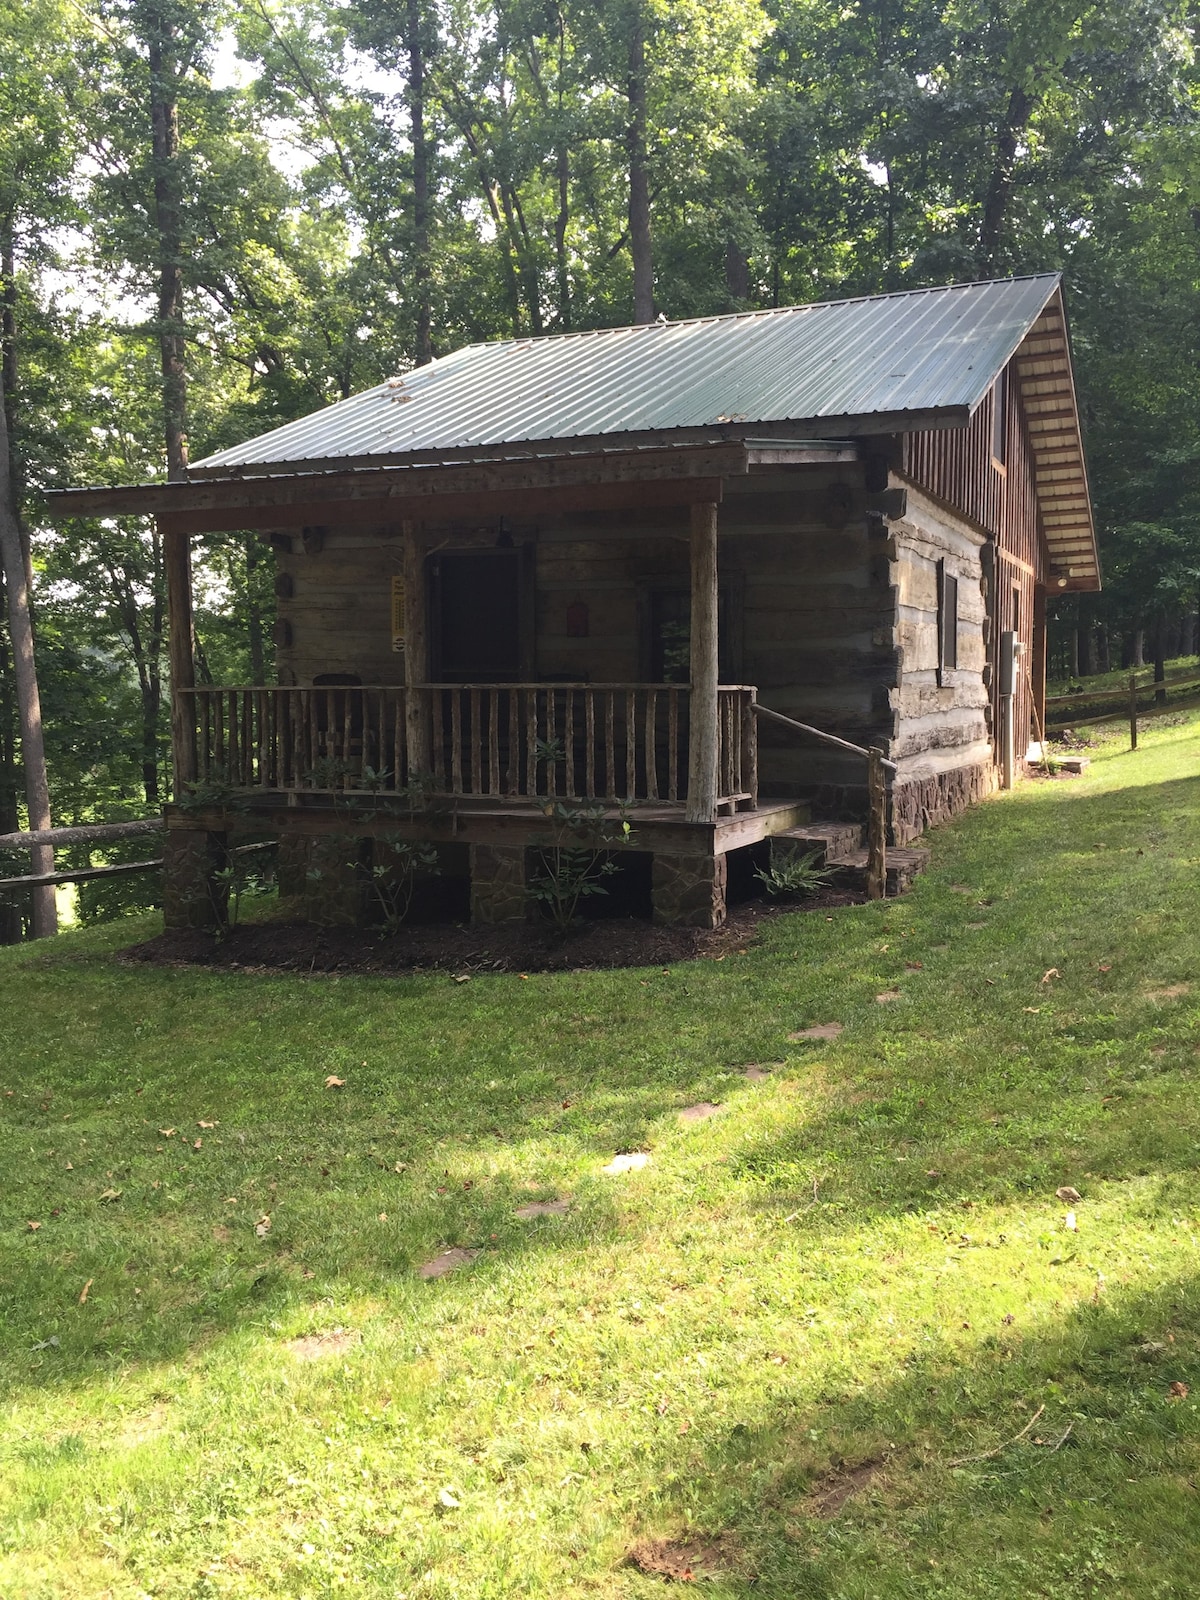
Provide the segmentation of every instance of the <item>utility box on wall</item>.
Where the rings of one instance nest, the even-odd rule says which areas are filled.
[[[998,691],[1001,696],[1011,696],[1017,693],[1021,660],[1024,652],[1024,645],[1015,631],[1006,630],[1000,633],[999,648],[999,678]]]

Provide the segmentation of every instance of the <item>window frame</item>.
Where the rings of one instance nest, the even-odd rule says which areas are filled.
[[[958,669],[958,645],[959,611],[958,599],[959,583],[958,575],[950,571],[944,558],[937,561],[937,683],[944,687]]]

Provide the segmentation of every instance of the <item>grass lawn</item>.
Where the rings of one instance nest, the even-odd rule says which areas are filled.
[[[1196,1595],[1200,1518],[1200,1027],[1200,716],[1148,721],[1136,756],[1109,744],[1081,780],[1032,782],[933,835],[934,867],[906,900],[776,920],[747,952],[673,969],[533,976],[309,979],[120,966],[111,953],[153,930],[149,919],[1,953],[0,1192],[0,1594],[7,1600],[205,1596],[646,1597],[668,1584],[625,1560],[639,1540],[708,1538],[708,1594],[821,1600]],[[469,1266],[430,1282],[414,1269],[452,1245],[479,1251]],[[614,1152],[649,1151],[644,1170],[606,1175]],[[571,1209],[522,1221],[516,1207],[557,1197]],[[836,1020],[839,1038],[789,1042],[788,1034]],[[707,1100],[721,1109],[706,1120],[680,1121],[680,1109]],[[762,1082],[737,1069],[778,1062]]]

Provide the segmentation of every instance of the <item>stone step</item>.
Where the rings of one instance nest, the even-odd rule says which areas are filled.
[[[803,856],[816,853],[819,864],[823,865],[861,847],[864,829],[859,824],[835,822],[815,822],[802,825],[773,836],[773,852],[775,843],[786,841],[785,850],[788,857]]]
[[[928,865],[930,853],[927,849],[888,846],[886,853],[887,890],[889,897],[905,893],[912,885],[915,879]],[[867,871],[867,850],[860,848],[839,855],[827,863],[837,869],[836,881],[839,886],[859,890],[866,889]]]

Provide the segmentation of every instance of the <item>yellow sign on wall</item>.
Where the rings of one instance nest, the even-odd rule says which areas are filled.
[[[403,652],[405,645],[405,582],[403,576],[393,576],[391,582],[391,614],[392,648],[394,652]]]

